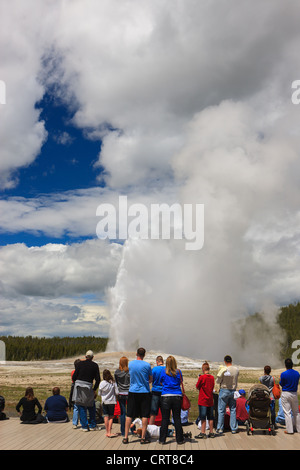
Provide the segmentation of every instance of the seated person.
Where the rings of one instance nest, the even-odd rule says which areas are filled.
[[[147,426],[146,435],[148,439],[152,437],[155,438],[159,439],[160,433],[160,426],[158,426],[154,424],[148,424]],[[137,418],[132,422],[131,427],[131,434],[135,434],[139,437],[141,437],[142,433],[142,420],[139,418]],[[168,429],[167,434],[170,438],[175,436],[175,430],[173,429]],[[184,437],[186,438],[190,438],[192,437],[191,433],[184,433]]]
[[[4,412],[5,406],[5,399],[1,394],[0,396],[0,420],[4,420],[9,419]]]
[[[53,395],[47,398],[43,409],[47,412],[46,417],[49,422],[65,422],[69,421],[68,414],[67,415],[68,407],[68,402],[64,396],[60,395],[60,391],[59,387],[54,387],[52,391]]]
[[[238,397],[236,400],[236,417],[239,425],[244,425],[247,420],[248,420],[249,416],[249,414],[246,407],[246,402],[247,402],[246,398],[246,394],[245,390],[241,389],[240,388]]]
[[[189,411],[191,410],[187,409],[189,410],[181,410],[180,414],[181,422],[182,426],[186,426],[190,424],[189,419]],[[174,423],[174,421],[172,416],[171,421],[173,425]]]
[[[28,424],[26,423],[35,424],[43,421],[41,413],[42,413],[42,407],[38,399],[34,396],[34,392],[32,387],[27,387],[25,391],[25,395],[21,398],[16,407],[17,412],[20,414],[20,419],[23,423]],[[36,407],[38,412],[36,414]],[[22,412],[20,411],[22,407]]]

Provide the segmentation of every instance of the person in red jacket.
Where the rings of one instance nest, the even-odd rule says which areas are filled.
[[[196,387],[199,391],[198,401],[199,413],[199,418],[201,421],[201,431],[199,435],[195,436],[195,438],[206,438],[206,418],[209,422],[209,432],[208,437],[214,437],[213,426],[213,409],[214,402],[213,398],[214,382],[215,384],[214,376],[210,374],[210,369],[209,365],[206,361],[202,366],[203,374],[199,376]]]
[[[245,390],[241,389],[239,391],[240,396],[236,399],[236,418],[239,425],[243,425],[249,417],[248,410],[247,412],[246,405],[246,394]]]

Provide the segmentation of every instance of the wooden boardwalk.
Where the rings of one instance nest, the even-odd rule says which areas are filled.
[[[123,451],[138,451],[145,450],[153,452],[170,452],[174,451],[179,453],[186,452],[219,450],[223,451],[242,450],[246,451],[253,450],[300,450],[300,434],[286,435],[283,427],[279,427],[275,436],[256,430],[253,435],[247,435],[245,428],[241,427],[238,434],[233,435],[229,432],[225,432],[222,436],[217,436],[213,439],[198,440],[193,437],[183,445],[178,446],[174,438],[168,438],[167,444],[162,446],[154,438],[150,444],[141,445],[138,437],[134,436],[129,436],[129,444],[123,444],[121,436],[111,438],[107,438],[101,424],[98,431],[83,433],[80,428],[72,430],[72,422],[59,424],[47,423],[48,424],[29,425],[21,424],[19,418],[11,418],[5,421],[0,421],[0,450],[16,450],[27,451],[41,450],[45,451],[50,450],[60,451],[65,450],[97,450],[118,452]],[[184,431],[192,432],[192,437],[200,432],[194,423],[184,427]],[[113,424],[113,432],[119,432],[119,424]]]

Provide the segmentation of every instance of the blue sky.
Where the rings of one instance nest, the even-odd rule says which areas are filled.
[[[12,188],[2,190],[2,199],[7,199],[19,197],[29,199],[45,195],[49,196],[79,189],[84,189],[96,186],[104,186],[97,179],[101,173],[101,167],[94,168],[101,150],[101,140],[91,140],[85,136],[85,130],[75,127],[72,121],[73,115],[71,109],[50,91],[45,93],[42,100],[36,103],[35,107],[40,110],[40,120],[44,125],[47,135],[47,139],[41,147],[40,152],[33,162],[29,165],[18,169],[16,173],[18,184]],[[38,246],[53,242],[60,243],[66,243],[70,240],[67,236],[59,237],[49,237],[41,232],[37,235],[26,232],[8,233],[3,232],[0,237],[1,246],[10,243],[24,243],[28,246]],[[72,242],[83,240],[91,237],[72,237]]]
[[[19,182],[17,186],[2,193],[4,197],[20,196],[28,198],[37,196],[44,193],[48,194],[89,187],[100,184],[95,180],[100,171],[94,167],[101,149],[101,140],[94,141],[84,137],[84,131],[75,127],[72,123],[72,114],[66,105],[60,102],[57,98],[46,93],[42,100],[36,103],[36,108],[41,110],[40,119],[44,124],[48,137],[46,141],[42,146],[39,154],[31,165],[18,169],[18,176]]]
[[[94,334],[111,336],[111,347],[124,350],[139,342],[152,349],[163,344],[170,350],[197,355],[199,322],[210,319],[210,330],[221,331],[216,337],[217,348],[207,337],[203,345],[203,356],[213,358],[234,345],[231,326],[251,312],[264,311],[273,325],[279,306],[299,299],[299,221],[299,180],[300,164],[299,107],[291,102],[292,83],[299,78],[299,26],[297,5],[291,4],[287,11],[280,0],[225,2],[166,1],[70,0],[64,1],[12,0],[1,5],[0,26],[1,63],[0,78],[6,85],[6,104],[0,104],[0,293],[0,333],[44,336]],[[203,249],[188,253],[179,240],[99,240],[96,235],[96,210],[100,203],[117,204],[119,195],[127,195],[131,203],[159,203],[205,204],[205,232]],[[176,336],[164,334],[170,323],[185,336],[180,345]],[[158,322],[163,328],[159,335],[155,326]]]

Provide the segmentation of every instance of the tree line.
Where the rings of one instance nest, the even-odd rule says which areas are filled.
[[[7,361],[20,361],[43,360],[52,360],[61,359],[78,355],[79,356],[84,355],[87,350],[91,349],[96,353],[105,351],[108,342],[108,338],[104,338],[92,336],[74,337],[55,337],[49,338],[43,337],[23,336],[1,336],[0,338],[5,344],[6,353],[5,357]]]

